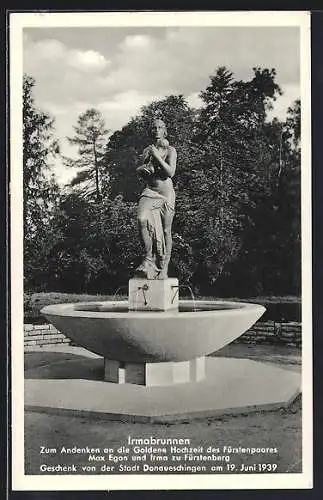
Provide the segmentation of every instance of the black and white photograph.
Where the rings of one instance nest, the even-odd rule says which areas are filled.
[[[12,12],[9,17],[10,56],[11,256],[12,462],[13,490],[119,490],[312,488],[312,352],[311,287],[310,16],[308,12],[211,12]]]

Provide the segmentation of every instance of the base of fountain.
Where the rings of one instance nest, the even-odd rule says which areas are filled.
[[[185,421],[197,418],[219,418],[226,416],[265,410],[271,411],[280,408],[288,407],[300,393],[301,377],[299,373],[272,365],[247,359],[212,357],[205,357],[206,377],[198,383],[184,383],[161,387],[149,387],[133,384],[116,384],[103,381],[103,358],[81,348],[66,348],[60,350],[61,362],[57,360],[58,349],[54,350],[53,362],[42,366],[38,364],[25,372],[25,410],[53,414],[71,415],[79,417],[134,422],[174,422]],[[39,350],[32,354],[42,359],[43,353]]]
[[[167,386],[180,383],[198,382],[205,378],[205,357],[201,357],[190,361],[174,362],[146,363],[126,363],[119,361],[104,359],[104,381],[122,384],[134,384],[148,386]]]

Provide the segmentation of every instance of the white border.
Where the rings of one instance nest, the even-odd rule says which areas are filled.
[[[285,12],[280,11],[256,12],[140,12],[28,13],[11,12],[9,16],[10,38],[10,125],[11,181],[10,189],[11,201],[11,309],[12,343],[11,357],[12,365],[12,490],[38,490],[48,491],[71,490],[100,490],[215,489],[304,489],[313,487],[312,442],[313,438],[312,409],[312,305],[311,218],[310,73],[310,13],[306,11]],[[64,27],[176,26],[294,26],[300,28],[301,39],[302,167],[302,192],[301,197],[302,213],[302,320],[304,333],[302,350],[303,360],[303,416],[302,421],[303,473],[244,475],[207,475],[119,475],[115,476],[99,475],[94,476],[74,475],[24,475],[24,393],[23,306],[23,209],[22,196],[23,190],[22,167],[22,53],[23,42],[22,30],[26,27]]]

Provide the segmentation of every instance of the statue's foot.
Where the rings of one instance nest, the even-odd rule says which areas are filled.
[[[148,279],[155,279],[159,272],[159,270],[153,260],[149,258],[145,258],[141,264],[137,268],[135,272],[134,277],[136,277]]]
[[[158,280],[161,280],[168,279],[168,274],[167,270],[162,269],[158,274],[157,277]]]
[[[168,266],[163,266],[159,271],[157,277],[158,280],[161,280],[168,279]]]
[[[170,260],[170,256],[171,255],[167,254],[160,260],[159,265],[159,272],[157,278],[157,279],[161,280],[168,279],[168,268]]]

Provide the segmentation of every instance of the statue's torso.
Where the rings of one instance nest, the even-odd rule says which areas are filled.
[[[152,162],[154,169],[154,173],[147,179],[147,183],[149,188],[166,197],[172,207],[175,201],[175,195],[172,178],[168,177],[167,175],[159,164],[159,163],[154,157],[149,160]],[[171,145],[166,148],[158,148],[159,151],[163,159],[167,162],[168,157],[170,153]]]

